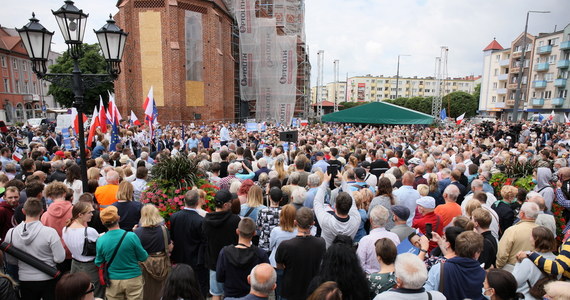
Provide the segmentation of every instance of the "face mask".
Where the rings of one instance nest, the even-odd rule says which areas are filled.
[[[536,181],[538,180],[533,178],[532,181],[535,185],[539,182]]]
[[[484,289],[486,288],[482,287],[482,293],[483,297],[487,299],[491,299],[491,296],[484,295],[486,294],[484,293],[490,289],[491,288],[487,289]]]

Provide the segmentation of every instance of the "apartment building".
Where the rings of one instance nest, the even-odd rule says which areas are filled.
[[[519,35],[511,44],[511,48],[505,49],[496,41],[491,42],[484,50],[483,74],[479,107],[479,114],[493,116],[505,120],[510,120],[513,113],[519,74],[521,77],[521,99],[518,109],[523,118],[527,119],[538,113],[545,115],[554,111],[556,115],[555,120],[559,121],[563,120],[563,113],[570,111],[570,104],[568,98],[568,70],[570,63],[570,23],[564,30],[551,33],[542,33],[537,36],[529,34],[523,39],[523,34]],[[522,44],[526,45],[524,59],[522,55]]]

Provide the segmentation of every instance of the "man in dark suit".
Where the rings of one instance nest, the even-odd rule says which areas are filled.
[[[467,193],[467,190],[465,186],[461,183],[460,184],[460,179],[462,174],[460,170],[456,169],[451,172],[451,183],[449,184],[457,186],[460,192],[460,194],[457,199],[457,204],[461,204],[464,198]]]
[[[60,146],[60,142],[59,144],[57,140],[57,135],[55,132],[51,132],[50,135],[50,136],[46,141],[46,147],[49,153],[53,153],[53,148],[56,146]]]
[[[199,195],[197,190],[191,190],[186,193],[184,197],[185,206],[183,210],[175,213],[171,216],[170,223],[171,221],[170,235],[174,245],[171,257],[175,263],[182,263],[190,265],[194,271],[197,277],[202,295],[206,298],[208,294],[209,286],[209,272],[205,265],[204,254],[205,256],[206,239],[202,229],[203,217],[198,213]]]

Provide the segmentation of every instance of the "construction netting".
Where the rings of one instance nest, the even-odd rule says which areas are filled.
[[[239,71],[240,97],[242,101],[255,101],[255,114],[257,121],[271,121],[283,124],[291,124],[295,107],[297,88],[297,43],[298,39],[304,40],[304,2],[300,0],[276,0],[261,6],[258,0],[229,0],[225,2],[233,12],[236,19],[239,32]]]

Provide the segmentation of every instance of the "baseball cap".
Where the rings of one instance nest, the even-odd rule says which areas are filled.
[[[118,211],[117,207],[113,206],[109,206],[105,208],[100,212],[100,218],[102,223],[105,224],[111,224],[117,222],[119,219]]]
[[[355,168],[354,171],[356,178],[363,180],[366,178],[366,173],[365,169],[358,167],[360,168]]]
[[[230,192],[227,190],[222,189],[217,192],[214,198],[214,199],[216,206],[221,206],[226,203],[232,200],[232,196]]]
[[[367,161],[363,161],[360,165],[362,168],[369,169],[371,165],[371,163]]]
[[[410,164],[419,165],[421,164],[421,160],[418,158],[414,158],[410,159],[408,163]]]
[[[397,216],[398,218],[402,220],[406,220],[408,219],[410,215],[410,211],[407,207],[400,205],[394,205],[396,206],[392,206],[391,210],[393,214]]]
[[[323,157],[324,155],[324,153],[320,151],[316,153],[315,156],[319,156]]]
[[[425,196],[416,200],[416,204],[429,209],[434,209],[435,207],[435,200],[433,197],[429,196]]]
[[[397,164],[398,162],[398,158],[394,157],[391,157],[389,160],[390,163]]]

